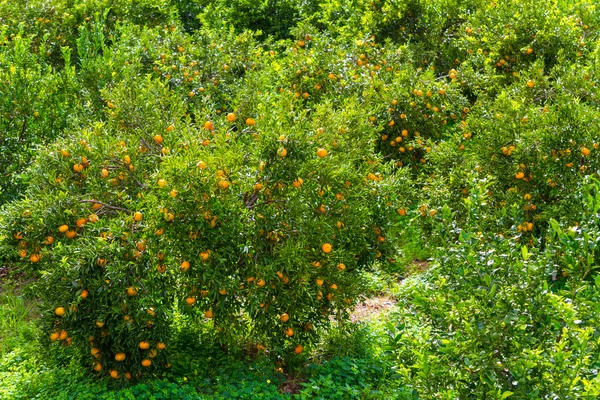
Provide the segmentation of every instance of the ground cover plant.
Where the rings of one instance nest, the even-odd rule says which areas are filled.
[[[0,378],[6,398],[119,398],[130,397],[233,398],[593,398],[598,396],[600,359],[598,241],[600,134],[599,114],[600,12],[592,1],[529,1],[266,1],[90,1],[80,4],[60,0],[0,3],[0,274],[3,284]]]

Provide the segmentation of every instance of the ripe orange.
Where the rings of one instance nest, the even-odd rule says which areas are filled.
[[[398,209],[397,211],[400,216],[406,216],[406,214],[407,214],[405,209]]]
[[[105,168],[101,170],[101,176],[104,178],[108,177],[109,173],[109,171]]]
[[[318,157],[322,158],[326,157],[328,153],[326,149],[321,148],[319,149],[318,149],[317,153]]]
[[[180,266],[180,269],[183,271],[187,271],[190,267],[190,263],[186,261],[183,261]]]
[[[295,354],[299,354],[302,353],[303,349],[303,346],[299,344],[300,345],[295,346],[294,351]]]
[[[83,290],[82,291],[80,295],[83,299],[86,299],[89,295],[89,291],[85,289]]]
[[[143,214],[140,212],[135,212],[133,216],[135,221],[139,222],[142,221],[143,217]]]
[[[261,287],[265,286],[266,283],[264,279],[261,278],[257,280],[257,284],[260,288]]]
[[[280,316],[280,320],[285,323],[286,322],[289,320],[289,315],[286,313],[285,313]]]
[[[226,119],[227,117],[227,121],[231,123],[235,121],[236,119],[236,115],[233,113],[228,113]]]
[[[160,135],[158,134],[153,137],[153,138],[156,143],[161,144],[163,143],[163,137]],[[169,131],[170,126],[169,128],[168,126],[167,131]]]
[[[59,330],[59,335],[58,339],[60,340],[64,340],[68,338],[68,334],[66,330],[61,330],[60,332]]]
[[[158,342],[157,345],[157,349],[162,350],[166,348],[166,347],[165,343],[161,342]]]
[[[344,263],[340,263],[339,265],[338,263],[337,269],[341,271],[345,270],[346,269],[346,265]]]
[[[93,348],[91,349],[91,353],[95,358],[99,358],[101,354],[100,351],[101,350],[97,348]]]
[[[207,168],[207,164],[203,161],[199,161],[197,164],[197,166],[199,169],[203,169]]]
[[[70,239],[75,237],[77,236],[77,232],[75,231],[68,230],[65,234],[66,237]]]
[[[143,350],[147,349],[151,346],[150,345],[148,341],[141,341],[139,344],[139,348]]]
[[[187,297],[185,301],[186,301],[187,304],[191,306],[192,305],[196,302],[196,298],[194,297]]]
[[[30,260],[32,263],[36,263],[39,262],[40,258],[41,258],[39,254],[33,254],[30,256]]]
[[[582,147],[581,150],[581,154],[584,156],[588,156],[590,154],[591,150],[585,147]]]
[[[137,294],[137,290],[133,287],[129,287],[127,290],[127,294],[130,296],[135,296]]]
[[[56,341],[59,337],[59,336],[58,332],[54,332],[50,334],[50,340],[52,341]]]
[[[158,264],[156,268],[158,273],[164,273],[166,270],[166,266],[163,264]]]
[[[97,321],[96,324],[97,327],[100,328],[104,327],[105,323],[102,321]]]
[[[528,88],[533,88],[535,85],[534,81],[532,80],[528,80],[526,84]]]
[[[521,172],[516,173],[515,176],[516,179],[523,179],[525,175],[524,173],[520,171]]]
[[[102,370],[103,367],[102,366],[100,363],[96,362],[97,363],[94,363],[93,369],[98,372]]]
[[[303,179],[299,177],[298,178],[294,180],[292,184],[295,188],[299,188],[303,183]]]
[[[318,286],[322,286],[324,282],[324,280],[320,278],[318,278],[316,279],[316,283]]]
[[[126,357],[125,353],[120,352],[120,353],[115,354],[115,360],[118,361],[122,361],[126,359]]]
[[[294,331],[291,327],[287,327],[289,328],[286,328],[285,333],[286,336],[291,337],[294,335]]]
[[[83,168],[82,164],[74,164],[73,167],[73,171],[79,173],[84,170],[83,169]]]
[[[322,246],[322,251],[327,254],[331,252],[332,250],[332,245],[328,243],[324,243]]]
[[[145,367],[150,367],[152,365],[152,361],[149,359],[144,359],[143,361],[142,359],[141,365]]]
[[[65,308],[61,306],[62,307],[57,307],[54,312],[58,316],[64,316],[65,314]]]
[[[229,187],[229,182],[225,180],[222,180],[218,182],[218,185],[220,188],[225,190],[226,189]]]
[[[151,358],[155,358],[157,354],[157,353],[156,349],[151,349],[150,351],[149,349],[148,356]]]
[[[69,228],[68,225],[62,225],[58,228],[59,232],[63,233],[67,232]]]
[[[159,179],[157,182],[157,184],[160,188],[164,188],[165,187],[167,182],[166,181],[165,179]]]
[[[256,125],[255,124],[255,120],[251,118],[247,118],[246,120],[246,124],[250,126]]]
[[[206,318],[211,319],[214,317],[213,311],[211,310],[207,310],[204,314]]]
[[[130,372],[126,372],[125,375],[126,379],[129,380],[132,378],[132,374]]]
[[[283,147],[282,147],[278,149],[277,154],[279,156],[283,158],[287,156],[287,150]]]
[[[204,125],[204,128],[210,131],[214,130],[215,128],[213,122],[209,121],[206,121]]]

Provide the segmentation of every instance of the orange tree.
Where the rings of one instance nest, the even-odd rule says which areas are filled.
[[[36,287],[43,301],[43,318],[49,341],[77,347],[88,367],[122,380],[169,366],[169,317],[176,307],[213,325],[226,345],[248,336],[257,347],[288,358],[304,352],[333,317],[342,321],[362,294],[360,273],[376,260],[393,264],[396,256],[393,219],[398,218],[399,192],[407,186],[407,175],[400,173],[388,179],[390,167],[374,149],[378,128],[367,118],[360,100],[348,96],[342,109],[334,110],[326,104],[315,104],[310,110],[305,107],[306,98],[271,82],[269,75],[258,68],[254,72],[234,71],[222,67],[220,59],[229,56],[233,67],[248,57],[248,53],[217,47],[206,50],[214,64],[199,67],[181,44],[173,49],[177,65],[169,75],[162,71],[165,55],[156,53],[155,75],[139,78],[137,62],[124,63],[121,81],[103,92],[106,120],[91,123],[38,153],[26,199],[10,204],[4,212],[3,226],[12,259],[22,270],[40,277]],[[233,87],[241,84],[242,75],[259,86],[239,90],[239,102]],[[200,75],[193,97],[183,83],[190,85],[189,77]],[[171,49],[176,37],[167,30],[164,50]],[[265,56],[258,49],[248,61],[258,65]]]

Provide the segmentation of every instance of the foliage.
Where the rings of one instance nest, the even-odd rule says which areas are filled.
[[[598,396],[598,195],[599,151],[600,11],[592,1],[511,0],[500,2],[441,0],[266,1],[94,0],[0,2],[0,152],[0,270],[29,280],[29,292],[40,299],[41,346],[53,360],[76,371],[73,379],[85,380],[95,365],[99,376],[117,378],[99,385],[130,385],[120,394],[140,396],[151,385],[165,383],[165,392],[187,390],[168,379],[189,375],[204,396],[278,395],[273,371],[256,373],[248,384],[237,369],[222,367],[249,356],[258,361],[268,354],[278,371],[307,373],[301,396],[467,398],[587,398]],[[401,305],[387,324],[389,359],[362,362],[381,347],[381,332],[344,326],[355,303],[388,287],[415,259],[428,260],[429,269],[392,290]],[[27,315],[25,304],[9,293],[1,337],[17,329],[16,341],[1,349],[29,369],[29,360],[15,344],[35,335],[17,323]],[[316,375],[302,368],[313,352],[335,360],[317,367]],[[19,390],[28,394],[56,387],[49,377],[40,387]],[[387,391],[372,381],[382,371],[390,387]],[[221,374],[233,383],[216,381]]]

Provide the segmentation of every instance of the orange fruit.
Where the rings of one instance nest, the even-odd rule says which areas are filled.
[[[286,322],[289,320],[289,315],[286,313],[285,313],[280,316],[280,320],[285,323]]]
[[[142,359],[141,365],[145,367],[150,367],[152,365],[152,361],[149,359],[144,359],[143,361]]]
[[[126,372],[125,375],[126,379],[129,380],[132,378],[132,374],[130,372]]]
[[[317,153],[318,157],[322,158],[326,157],[328,153],[326,149],[321,148],[319,149],[318,149]]]
[[[85,289],[83,290],[82,291],[80,295],[83,299],[86,299],[89,295],[89,291]]]
[[[590,153],[591,152],[590,149],[586,148],[587,147],[582,147],[581,150],[581,154],[584,156],[588,156]]]
[[[322,286],[324,282],[324,280],[320,278],[318,278],[316,279],[316,283],[318,286]]]
[[[66,330],[61,330],[59,333],[59,340],[64,340],[68,338],[68,334]]]
[[[339,265],[338,263],[337,269],[341,271],[345,270],[346,269],[346,265],[344,263],[340,263]]]
[[[528,80],[526,84],[528,88],[533,88],[535,84],[533,80]]]
[[[257,284],[260,288],[261,287],[265,286],[266,283],[264,279],[261,278],[257,280]]]
[[[283,158],[287,156],[287,150],[283,147],[282,147],[278,149],[277,154],[279,156]]]
[[[151,346],[150,345],[148,341],[141,341],[139,344],[139,348],[143,350],[147,349]]]
[[[160,179],[157,181],[157,185],[162,188],[164,188],[165,187],[167,182],[166,181],[165,179]]]
[[[332,245],[328,243],[326,243],[322,245],[322,251],[327,254],[328,252],[329,254],[332,250]]]
[[[40,258],[41,258],[39,254],[33,254],[30,256],[30,260],[32,263],[36,263],[39,262]]]
[[[127,294],[130,296],[135,296],[137,294],[137,290],[133,287],[129,287],[128,289],[127,287]]]
[[[204,161],[200,161],[197,163],[197,167],[200,169],[204,169],[208,166],[207,165]]]
[[[133,216],[135,221],[139,222],[142,221],[143,217],[143,214],[140,212],[135,212]]]
[[[300,345],[295,346],[294,351],[295,354],[299,354],[302,353],[303,349],[303,346],[299,344]]]
[[[65,308],[63,307],[57,307],[54,312],[57,316],[64,316],[65,314]]]
[[[70,230],[65,233],[65,236],[70,239],[75,237],[77,236],[77,232],[76,231],[72,231]]]
[[[406,214],[407,214],[405,209],[398,209],[397,211],[400,216],[406,216]]]
[[[162,136],[157,134],[153,138],[156,143],[161,144],[163,143],[163,138]],[[170,126],[169,128],[168,126],[167,131],[169,131]]]
[[[295,188],[299,188],[303,183],[303,179],[299,177],[298,178],[294,180],[292,184]]]
[[[157,344],[157,349],[162,350],[166,348],[166,347],[165,343],[159,342]]]
[[[96,348],[92,348],[91,350],[91,354],[96,358],[99,358],[101,353],[100,354],[100,349]]]
[[[125,353],[120,352],[120,353],[115,354],[115,360],[118,361],[122,361],[126,359],[126,357]]]
[[[247,125],[251,126],[255,125],[255,120],[252,118],[247,118],[245,122],[246,122]]]
[[[191,306],[192,305],[196,302],[196,298],[194,297],[187,297],[185,301],[186,301],[187,304]]]
[[[211,319],[214,317],[213,311],[211,310],[207,310],[204,314],[206,318]]]
[[[102,365],[100,363],[96,362],[97,363],[94,363],[93,369],[98,372],[102,370]]]
[[[228,122],[232,123],[233,122],[236,120],[236,115],[233,113],[228,113],[226,117]]]
[[[218,182],[218,185],[220,188],[225,190],[226,189],[229,187],[229,182],[225,180],[222,180]]]
[[[82,164],[74,164],[73,167],[73,171],[79,173],[84,170],[83,169],[83,168]]]
[[[63,233],[67,232],[69,228],[68,225],[62,225],[58,228],[59,232]]]
[[[166,270],[166,266],[163,264],[158,264],[156,268],[158,273],[164,273]]]
[[[183,271],[187,271],[190,267],[190,263],[186,261],[183,261],[180,266],[180,269]]]
[[[215,129],[213,122],[210,121],[206,121],[204,125],[204,128],[211,131]]]
[[[101,170],[101,176],[104,178],[108,177],[109,173],[109,171],[105,168]]]
[[[525,175],[524,173],[520,171],[521,172],[516,173],[515,176],[516,179],[523,179]]]
[[[102,321],[97,321],[96,324],[97,327],[100,328],[104,327],[105,323]]]
[[[58,332],[54,332],[50,334],[50,340],[52,341],[54,341],[58,340],[59,336]]]
[[[285,333],[286,336],[291,337],[294,335],[294,331],[291,327],[287,327],[289,328],[286,328]]]

